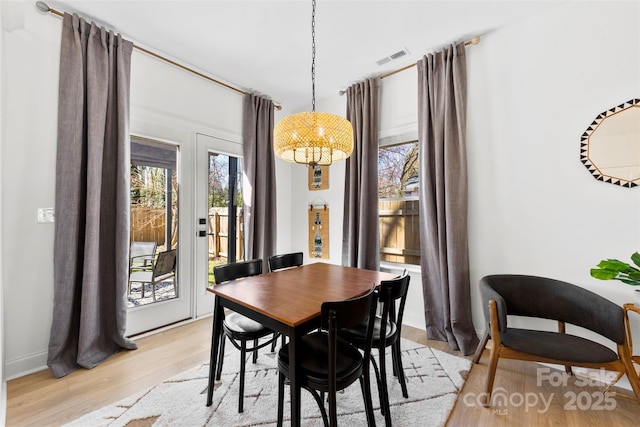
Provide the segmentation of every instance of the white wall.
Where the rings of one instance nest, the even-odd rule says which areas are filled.
[[[619,303],[632,301],[631,287],[617,282],[602,282],[590,277],[589,272],[601,259],[612,257],[628,260],[631,253],[640,249],[640,192],[638,188],[628,189],[595,180],[579,160],[580,137],[592,121],[600,112],[640,95],[640,5],[636,2],[575,2],[549,11],[545,14],[485,36],[479,45],[468,49],[469,92],[468,135],[470,213],[469,219],[472,284],[488,273],[516,273],[542,275],[568,281],[592,290]],[[483,323],[477,289],[474,285],[474,322],[478,328]]]
[[[13,374],[41,366],[46,359],[46,351],[51,323],[53,294],[52,277],[53,224],[36,224],[36,213],[38,207],[54,207],[57,101],[57,82],[61,21],[37,14],[33,5],[25,3],[14,3],[14,7],[22,8],[22,12],[5,18],[3,78],[4,130],[2,145],[2,226],[3,240],[2,257],[4,264],[3,276],[4,322],[4,375],[6,379]]]
[[[4,305],[2,296],[4,287],[3,259],[0,255],[0,361],[4,361]],[[4,378],[4,364],[0,362],[0,425],[4,425],[6,417],[6,382]],[[3,18],[4,14],[2,5],[0,5],[0,99],[3,100],[3,90],[4,84],[3,75],[3,53],[4,27]],[[0,165],[2,162],[2,158],[3,146],[2,141],[4,140],[3,129],[3,118],[4,104],[0,100]],[[2,227],[0,226],[0,254],[3,252],[3,236]],[[0,197],[0,225],[2,224],[3,210],[3,202]],[[0,189],[3,185],[2,174],[0,174]]]
[[[3,88],[4,124],[1,152],[2,214],[2,242],[4,317],[4,378],[11,378],[45,367],[52,316],[53,290],[53,224],[36,224],[36,213],[38,207],[54,207],[58,76],[61,25],[62,20],[54,15],[37,13],[33,2],[17,2],[21,12],[10,17],[11,32],[4,32],[4,59],[2,71],[6,83]],[[194,203],[195,135],[201,133],[241,143],[242,94],[227,89],[134,50],[132,57],[131,90],[131,133],[180,144],[181,166],[180,223],[181,279],[189,283],[194,282],[190,269],[193,263],[196,216]],[[278,165],[277,180],[283,183],[285,190],[278,193],[279,224],[289,224],[291,194],[288,190],[289,165]],[[290,228],[282,225],[278,232],[278,250],[289,251]]]
[[[631,288],[618,282],[602,282],[591,278],[588,271],[603,258],[614,257],[628,260],[631,253],[640,249],[640,188],[628,189],[596,181],[579,160],[580,137],[598,113],[640,95],[640,5],[636,2],[608,2],[573,2],[483,36],[480,44],[467,48],[468,90],[467,136],[469,180],[469,222],[470,268],[474,325],[479,332],[484,331],[484,321],[476,283],[483,275],[497,273],[516,273],[541,275],[568,281],[595,291],[620,304],[632,301]],[[411,132],[411,117],[415,115],[416,71],[412,68],[381,81],[381,138]],[[340,254],[332,249],[341,239],[342,184],[344,179],[344,165],[331,166],[331,188],[322,195],[339,214],[331,217],[331,261],[340,262]],[[344,98],[337,95],[331,99],[322,101],[319,108],[344,115]],[[294,170],[294,194],[305,194],[304,171]],[[294,217],[303,218],[302,212],[306,199],[293,201]],[[421,320],[419,327],[424,328],[424,318],[417,303],[408,313]],[[306,222],[294,220],[295,234],[306,233]],[[414,291],[421,284],[418,276],[410,281]],[[636,323],[635,341],[640,343],[640,322]],[[316,194],[307,192],[307,200]]]

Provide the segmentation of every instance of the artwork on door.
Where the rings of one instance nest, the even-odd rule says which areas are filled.
[[[310,191],[317,190],[324,190],[329,188],[329,166],[324,166],[317,165],[308,167],[308,187]]]
[[[309,224],[309,258],[325,259],[329,259],[329,211],[327,205],[315,207],[311,204],[308,212]]]

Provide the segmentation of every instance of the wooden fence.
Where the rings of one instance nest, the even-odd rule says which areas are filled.
[[[228,226],[229,222],[228,212],[228,208],[209,208],[208,234],[209,244],[209,259],[228,258],[228,246],[229,230]],[[243,220],[243,216],[238,215],[236,219],[236,260],[242,260],[244,256],[244,243]]]
[[[166,220],[164,208],[152,208],[144,206],[131,206],[131,241],[155,242],[160,246],[165,245],[165,226]]]
[[[381,261],[385,261],[412,264],[420,264],[420,248],[419,231],[418,200],[407,200],[400,199],[396,200],[379,200],[380,249],[380,253]]]
[[[380,200],[379,205],[380,245],[381,261],[396,262],[410,264],[420,264],[418,200]],[[131,206],[131,233],[133,241],[156,241],[160,247],[165,244],[165,209]],[[227,258],[228,230],[228,216],[226,208],[210,208],[208,225],[209,259]],[[237,240],[237,247],[236,259],[241,260],[244,254],[244,243],[243,220],[242,216],[238,216],[236,220]]]

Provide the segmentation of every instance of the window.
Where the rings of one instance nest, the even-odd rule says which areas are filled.
[[[163,274],[162,281],[154,282],[156,257],[161,252],[178,248],[178,194],[178,147],[160,142],[132,136],[130,156],[130,193],[131,213],[130,220],[130,241],[140,243],[152,244],[152,253],[146,253],[142,265],[131,262],[128,295],[128,307],[131,308],[156,302],[178,298],[178,280],[175,275]]]
[[[380,238],[380,261],[413,264],[420,264],[418,200],[418,147],[417,140],[398,144],[381,146],[379,150],[378,166],[379,170],[379,216]]]
[[[207,286],[215,284],[213,270],[216,265],[231,263],[244,259],[244,245],[242,198],[242,159],[233,156],[209,151],[208,174],[208,254],[209,263],[208,267],[209,275]]]

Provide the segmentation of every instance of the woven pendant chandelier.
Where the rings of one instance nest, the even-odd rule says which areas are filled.
[[[334,161],[346,159],[351,155],[353,148],[353,129],[351,123],[343,117],[328,113],[320,113],[315,111],[315,20],[316,0],[312,0],[312,112],[304,112],[290,115],[281,119],[274,127],[274,152],[280,158],[286,161],[313,166],[320,166],[330,165]]]

